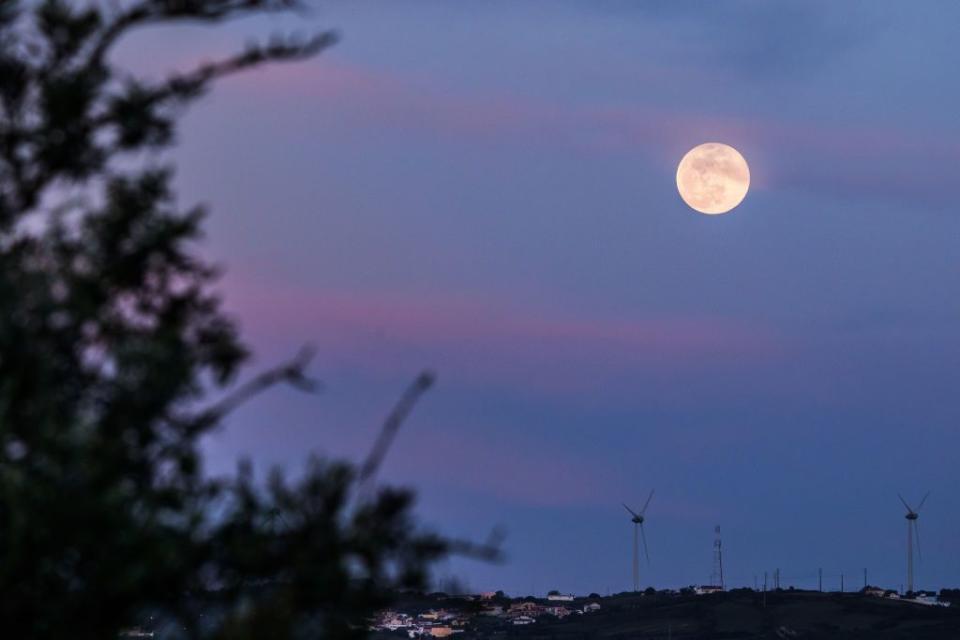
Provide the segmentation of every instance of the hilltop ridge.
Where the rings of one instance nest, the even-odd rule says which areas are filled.
[[[375,638],[417,637],[418,633],[435,637],[452,636],[462,640],[481,638],[579,639],[584,638],[697,640],[752,639],[811,640],[954,640],[960,637],[960,607],[927,606],[913,602],[876,597],[862,593],[826,593],[792,590],[759,592],[747,589],[702,595],[672,592],[624,593],[606,597],[577,597],[568,603],[536,598],[502,598],[493,606],[473,600],[428,596],[408,597],[394,609],[413,615],[412,620],[423,611],[444,611],[449,617],[447,623],[435,622],[420,630],[405,628],[377,632]],[[521,603],[542,615],[528,616],[518,610]],[[563,615],[550,614],[547,609],[566,609]],[[583,613],[584,607],[592,603],[598,605]],[[500,614],[491,613],[498,606]]]

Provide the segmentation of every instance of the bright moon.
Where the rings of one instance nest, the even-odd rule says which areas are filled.
[[[678,190],[684,202],[696,211],[706,214],[720,214],[728,212],[737,206],[744,198],[748,191],[750,180],[749,168],[744,158],[736,149],[721,143],[705,143],[695,147],[685,154],[678,167],[676,179]]]

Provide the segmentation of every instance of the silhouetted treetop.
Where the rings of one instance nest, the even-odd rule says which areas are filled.
[[[416,528],[410,492],[370,484],[397,426],[433,378],[425,373],[400,401],[367,465],[313,459],[302,478],[292,483],[274,471],[265,485],[245,465],[234,478],[211,480],[203,472],[198,440],[245,400],[279,382],[310,391],[316,386],[305,373],[310,351],[234,387],[247,351],[212,286],[218,271],[196,252],[205,209],[178,207],[171,185],[172,170],[157,153],[174,142],[177,117],[220,77],[268,63],[298,61],[318,53],[336,41],[330,30],[306,39],[277,38],[153,82],[133,75],[110,55],[119,39],[142,28],[190,21],[213,24],[244,15],[304,9],[295,0],[153,0],[84,3],[48,0],[37,2],[0,2],[0,594],[0,615],[6,636],[21,638],[110,638],[154,611],[173,621],[183,637],[266,638],[364,636],[364,618],[389,602],[396,588],[424,588],[430,562],[450,551],[493,556],[496,548],[447,540]]]

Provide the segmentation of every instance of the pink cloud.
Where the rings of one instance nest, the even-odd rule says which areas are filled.
[[[551,508],[607,508],[621,512],[620,502],[635,484],[636,469],[634,460],[617,459],[605,454],[601,457],[562,449],[548,439],[532,437],[518,428],[507,437],[490,435],[483,427],[461,423],[453,428],[435,428],[419,426],[407,431],[388,460],[384,474],[386,479],[435,488],[442,487],[461,496],[472,493],[523,506]],[[660,486],[656,509],[659,517],[696,521],[715,518],[718,514],[716,507],[682,495],[672,495],[669,486]]]
[[[405,441],[388,464],[388,473],[454,489],[464,489],[518,504],[542,507],[595,506],[598,495],[607,495],[616,484],[613,475],[589,460],[577,459],[551,450],[549,443],[538,442],[519,434],[512,438],[485,438],[482,429],[461,428],[454,429],[410,430],[405,436]],[[403,456],[404,450],[422,452],[414,456]]]
[[[284,94],[304,101],[304,108],[338,113],[337,122],[352,121],[366,129],[469,138],[487,143],[494,139],[508,142],[531,136],[591,153],[658,153],[670,164],[686,146],[708,139],[720,139],[767,154],[769,163],[754,174],[752,188],[787,187],[843,195],[908,198],[931,202],[948,197],[938,192],[952,185],[952,173],[937,168],[955,166],[960,160],[960,145],[936,132],[903,131],[878,124],[839,127],[815,122],[753,116],[732,117],[633,104],[625,106],[608,104],[566,105],[511,93],[473,93],[451,90],[414,75],[399,76],[324,58],[315,64],[277,66],[228,81],[255,101],[258,96]]]
[[[227,300],[255,339],[271,343],[295,337],[316,342],[324,359],[387,373],[409,372],[411,366],[429,365],[441,369],[446,380],[464,384],[520,384],[535,389],[566,392],[601,386],[612,388],[620,387],[623,375],[642,373],[665,381],[694,372],[762,366],[780,360],[784,350],[778,337],[768,329],[719,318],[654,315],[615,318],[517,307],[502,301],[447,297],[408,297],[320,292],[232,278]]]
[[[414,91],[410,84],[398,78],[356,65],[346,64],[325,57],[313,62],[279,63],[265,66],[228,78],[228,86],[249,93],[251,98],[280,94],[291,97],[328,99],[337,98],[364,102],[371,101],[370,105],[382,105],[381,99],[390,97],[395,98]]]

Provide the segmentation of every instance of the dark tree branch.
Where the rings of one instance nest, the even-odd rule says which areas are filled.
[[[136,98],[136,107],[142,113],[159,112],[163,107],[194,99],[216,80],[266,63],[299,61],[309,58],[335,44],[339,38],[335,31],[324,31],[305,39],[277,39],[223,59],[203,64],[192,70],[175,74],[157,86],[145,87]],[[121,14],[105,28],[93,48],[87,63],[87,76],[92,77],[101,72],[104,57],[120,36],[130,28],[153,23],[163,24],[176,20],[192,19],[210,22],[225,19],[241,13],[294,10],[303,7],[297,0],[225,0],[218,2],[183,2],[156,0],[152,2],[140,2]],[[41,198],[43,191],[56,179],[55,171],[42,165],[31,173],[24,172],[23,166],[37,160],[32,154],[22,155],[24,147],[34,149],[38,141],[48,140],[50,132],[43,121],[30,126],[21,125],[15,130],[5,131],[4,122],[0,124],[0,152],[10,172],[11,191],[7,196],[9,206],[0,208],[23,211],[31,210]],[[113,108],[132,96],[116,94],[100,102],[85,124],[91,132],[89,140],[96,140],[98,132],[109,132],[121,128],[122,122]],[[105,158],[124,151],[124,145],[103,142],[99,149],[92,148]],[[54,67],[38,70],[38,77],[49,79],[58,76],[62,70],[60,61]],[[0,209],[0,225],[11,221],[4,211]]]
[[[100,36],[92,48],[88,63],[91,68],[102,65],[105,56],[121,37],[133,29],[162,23],[167,24],[177,21],[192,21],[206,23],[218,22],[233,17],[259,12],[305,10],[300,0],[224,0],[214,3],[203,3],[147,0],[139,2],[117,14],[113,19],[102,31]]]
[[[506,536],[504,531],[500,527],[495,527],[490,533],[486,541],[479,543],[461,539],[447,539],[448,549],[451,553],[489,562],[499,562],[503,560],[504,556],[501,545]]]
[[[130,154],[153,153],[173,145],[181,111],[218,79],[268,62],[305,59],[334,43],[332,31],[307,39],[278,39],[153,82],[123,70],[109,53],[124,34],[141,27],[195,21],[212,23],[241,15],[300,8],[299,0],[39,0],[18,3],[0,0],[0,299],[0,407],[3,413],[0,452],[7,451],[0,483],[2,522],[0,529],[0,618],[9,637],[49,640],[66,637],[115,638],[147,611],[170,615],[189,637],[246,639],[316,637],[354,639],[363,635],[370,615],[388,605],[400,589],[424,589],[432,564],[450,553],[491,560],[500,559],[500,533],[479,544],[425,532],[416,525],[413,492],[384,486],[365,499],[402,423],[435,378],[423,372],[394,406],[361,469],[347,461],[312,460],[303,477],[288,483],[277,470],[264,487],[242,463],[234,478],[211,478],[204,473],[201,438],[249,400],[280,383],[315,392],[318,384],[305,374],[313,350],[303,349],[291,360],[228,388],[248,353],[210,288],[218,272],[191,247],[201,232],[199,209],[181,211],[175,201],[170,172],[126,162]],[[73,188],[92,198],[66,213]]]
[[[254,47],[249,50],[215,62],[206,63],[189,72],[174,75],[161,85],[147,92],[142,99],[144,103],[158,105],[167,101],[194,97],[213,81],[267,62],[282,62],[306,59],[335,44],[339,38],[335,32],[329,31],[318,34],[304,42],[275,42],[263,47]],[[113,114],[109,111],[94,118],[93,123],[99,129],[113,124]]]
[[[361,466],[358,477],[361,494],[367,491],[384,459],[398,430],[420,397],[431,387],[435,380],[434,373],[427,371],[423,371],[404,393],[386,419],[376,440],[373,447]]]
[[[313,347],[305,346],[288,362],[267,370],[247,382],[212,406],[202,411],[188,422],[206,425],[215,424],[242,405],[261,393],[280,383],[286,383],[302,391],[313,393],[319,390],[321,384],[305,375],[305,369],[315,354]]]

